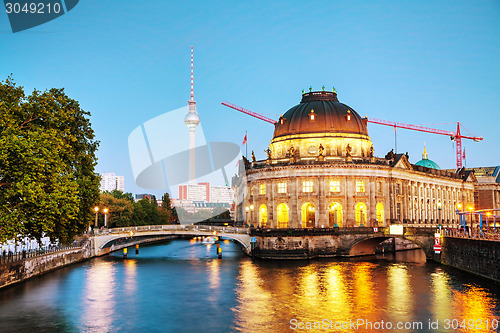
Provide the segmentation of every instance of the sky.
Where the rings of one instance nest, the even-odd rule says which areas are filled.
[[[10,76],[29,93],[34,89],[64,88],[69,96],[79,101],[83,109],[91,112],[91,123],[99,142],[97,172],[111,172],[125,176],[125,192],[161,194],[165,191],[144,189],[135,184],[129,157],[128,137],[134,129],[151,119],[187,105],[190,94],[190,46],[194,46],[194,86],[197,109],[207,142],[232,142],[240,145],[248,132],[248,151],[255,151],[257,159],[263,159],[274,130],[273,125],[220,105],[221,101],[227,101],[275,119],[300,102],[302,89],[336,88],[339,100],[353,108],[362,116],[452,130],[461,122],[462,133],[485,137],[481,143],[463,139],[467,167],[500,165],[500,1],[219,1],[80,1],[76,7],[59,18],[28,30],[12,33],[6,12],[0,11],[0,81]],[[400,129],[397,133],[397,152],[408,152],[412,164],[421,159],[425,141],[429,157],[444,169],[456,167],[455,148],[449,137]],[[394,128],[369,123],[368,128],[377,156],[382,157],[394,147]],[[164,145],[176,145],[175,139]]]

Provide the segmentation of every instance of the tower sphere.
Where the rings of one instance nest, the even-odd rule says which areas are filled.
[[[200,121],[200,119],[197,113],[189,112],[188,113],[185,117],[184,122],[189,128],[193,128],[199,125]]]

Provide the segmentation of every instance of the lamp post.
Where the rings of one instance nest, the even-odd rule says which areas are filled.
[[[456,206],[456,212],[458,215],[460,219],[460,225],[462,225],[462,216],[460,213],[460,211],[462,208],[461,202],[460,204],[459,202]],[[464,226],[464,233],[465,231],[465,225]],[[466,223],[463,223],[464,224]]]
[[[486,212],[486,223],[487,229],[489,232],[490,227],[489,229],[489,225],[488,221],[489,217],[491,214],[491,212]]]
[[[99,207],[97,206],[95,206],[94,209],[96,215],[95,216],[95,228],[97,228],[98,224],[98,215]]]
[[[106,229],[107,227],[107,218],[108,208],[104,208],[104,210],[103,210],[105,215],[104,226]]]
[[[364,219],[363,211],[363,207],[361,207],[360,210],[360,227],[364,227],[363,221]]]
[[[338,203],[334,203],[336,204],[332,207],[334,215],[334,227],[338,228],[339,227],[337,223],[338,206]]]
[[[249,208],[250,210],[249,206],[247,206],[245,207],[246,213],[246,220],[248,223],[249,219]]]
[[[254,205],[252,205],[254,204],[250,205],[250,214],[251,216],[250,218],[251,224],[250,224],[252,227],[253,223],[253,217]]]
[[[471,233],[472,233],[473,227],[473,219],[472,214],[473,208],[474,207],[470,206],[468,208],[470,212],[471,229]]]
[[[438,215],[438,229],[440,230],[442,228],[441,221],[441,213],[442,205],[440,200],[439,199],[437,203]]]

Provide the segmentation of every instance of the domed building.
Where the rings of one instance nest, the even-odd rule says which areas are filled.
[[[438,164],[433,161],[428,159],[428,154],[424,145],[424,151],[422,155],[422,160],[418,161],[415,165],[417,165],[433,169],[439,170],[441,169]]]
[[[456,224],[460,221],[455,213],[456,205],[473,203],[474,185],[475,180],[473,173],[465,173],[463,169],[453,172],[442,170],[424,154],[424,160],[414,165],[409,162],[407,155],[390,152],[383,158],[374,157],[374,148],[368,133],[366,118],[362,118],[355,110],[339,101],[335,91],[312,91],[302,94],[301,102],[283,114],[275,124],[274,135],[266,151],[267,159],[259,161],[254,159],[240,164],[240,174],[232,180],[237,196],[235,213],[237,221],[243,221],[247,224],[264,228],[326,228],[364,226],[368,227],[387,226],[392,223],[423,224]]]

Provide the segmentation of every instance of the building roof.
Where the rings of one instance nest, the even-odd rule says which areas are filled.
[[[414,164],[421,166],[423,166],[425,167],[439,170],[441,169],[438,164],[433,161],[428,159],[428,154],[427,154],[425,146],[424,147],[424,151],[422,155],[422,160],[421,160]]]
[[[491,167],[482,167],[470,168],[466,168],[466,170],[471,171],[473,171],[476,177],[480,179],[483,179],[489,182],[491,182],[500,183],[500,166],[495,166]]]
[[[361,118],[357,112],[345,104],[339,102],[335,92],[321,91],[303,93],[301,103],[289,109],[278,121],[275,125],[274,138],[283,136],[312,133],[339,133],[362,134],[368,136],[367,126],[367,122],[366,118]]]

